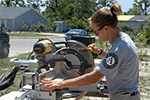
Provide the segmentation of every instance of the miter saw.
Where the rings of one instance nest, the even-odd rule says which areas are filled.
[[[48,39],[39,39],[35,44],[33,47],[33,50],[29,56],[27,60],[23,60],[15,58],[11,59],[9,63],[16,63],[20,64],[20,68],[22,77],[21,83],[19,91],[24,93],[20,96],[18,96],[14,99],[19,100],[57,100],[65,98],[76,97],[80,95],[84,92],[90,91],[91,92],[102,92],[102,90],[107,87],[106,86],[101,84],[95,85],[90,85],[74,88],[70,88],[59,90],[48,91],[46,90],[42,90],[42,86],[40,82],[41,80],[45,78],[51,80],[63,80],[77,77],[86,73],[93,71],[94,67],[94,60],[92,55],[90,51],[85,45],[80,42],[73,40],[69,40],[65,42],[53,42],[52,40]]]

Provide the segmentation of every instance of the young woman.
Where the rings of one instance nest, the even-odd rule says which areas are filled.
[[[98,49],[98,47],[94,44],[89,45],[93,50],[94,53],[102,55],[104,57],[101,63],[91,72],[75,78],[62,81],[47,80],[43,80],[40,82],[45,83],[45,85],[44,89],[46,89],[51,90],[52,88],[57,89],[61,89],[67,87],[75,87],[82,86],[94,83],[101,79],[105,74],[106,78],[107,84],[109,91],[110,96],[110,100],[140,100],[138,89],[139,68],[139,64],[137,51],[134,43],[131,39],[126,33],[120,32],[117,26],[118,22],[117,15],[121,14],[122,12],[121,7],[119,4],[115,4],[110,8],[102,8],[97,11],[92,15],[91,20],[91,27],[93,28],[95,35],[99,37],[99,38],[102,42],[109,41],[111,45],[111,47],[108,52],[101,50],[103,49]]]

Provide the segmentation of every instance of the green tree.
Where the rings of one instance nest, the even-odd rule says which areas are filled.
[[[148,9],[150,5],[150,1],[148,0],[135,0],[135,1],[137,5],[142,11],[142,15],[148,15],[149,11]]]
[[[31,7],[35,9],[39,12],[41,12],[41,7],[44,7],[45,6],[44,2],[41,1],[43,0],[27,0],[27,4],[26,5],[27,7]]]
[[[134,0],[133,8],[129,9],[130,10],[126,12],[123,14],[136,15],[148,15],[149,14],[149,10],[148,9],[150,5],[150,1],[148,0]]]
[[[100,8],[99,4],[101,3],[96,1],[98,0],[46,0],[45,4],[46,8],[44,13],[43,11],[43,15],[52,22],[57,20],[62,21],[62,20],[66,22],[68,27],[69,25],[72,28],[81,28],[86,29],[84,28],[88,29],[89,27],[89,26],[86,22],[86,21],[96,10]],[[115,0],[111,0],[109,1],[113,1]],[[89,30],[91,30],[90,28]]]
[[[14,7],[19,7],[17,6],[22,7],[26,7],[24,0],[14,0],[12,3]]]
[[[99,6],[98,4],[99,8],[104,7],[111,7],[114,3],[118,3],[117,2],[116,0],[97,0],[99,4]]]
[[[4,7],[12,7],[10,6],[15,7],[19,7],[17,6],[22,7],[26,7],[24,0],[5,0],[1,1],[1,6]]]

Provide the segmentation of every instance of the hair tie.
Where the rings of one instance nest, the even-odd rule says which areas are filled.
[[[113,13],[115,13],[117,16],[117,14],[114,10]]]

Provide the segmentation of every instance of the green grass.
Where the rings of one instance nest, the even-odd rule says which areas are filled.
[[[150,45],[146,45],[146,43],[135,43],[136,47],[139,48],[150,48]]]
[[[17,64],[10,64],[10,59],[15,58],[23,59],[27,59],[27,58],[29,54],[30,53],[24,53],[26,54],[22,54],[14,57],[4,59],[0,59],[0,76],[4,73],[9,70],[15,66],[19,65]],[[5,94],[10,93],[8,92],[14,91],[18,89],[19,89],[19,85],[21,78],[21,73],[20,75],[21,71],[20,71],[18,72],[17,72],[14,82],[15,83],[6,89],[5,90]],[[0,92],[0,96],[4,95],[1,90]]]
[[[46,37],[50,37],[48,36],[53,37],[59,37],[57,36],[48,35],[42,34],[33,33],[35,34],[31,33],[9,33],[9,36],[12,38],[29,38],[27,37],[33,38]]]

